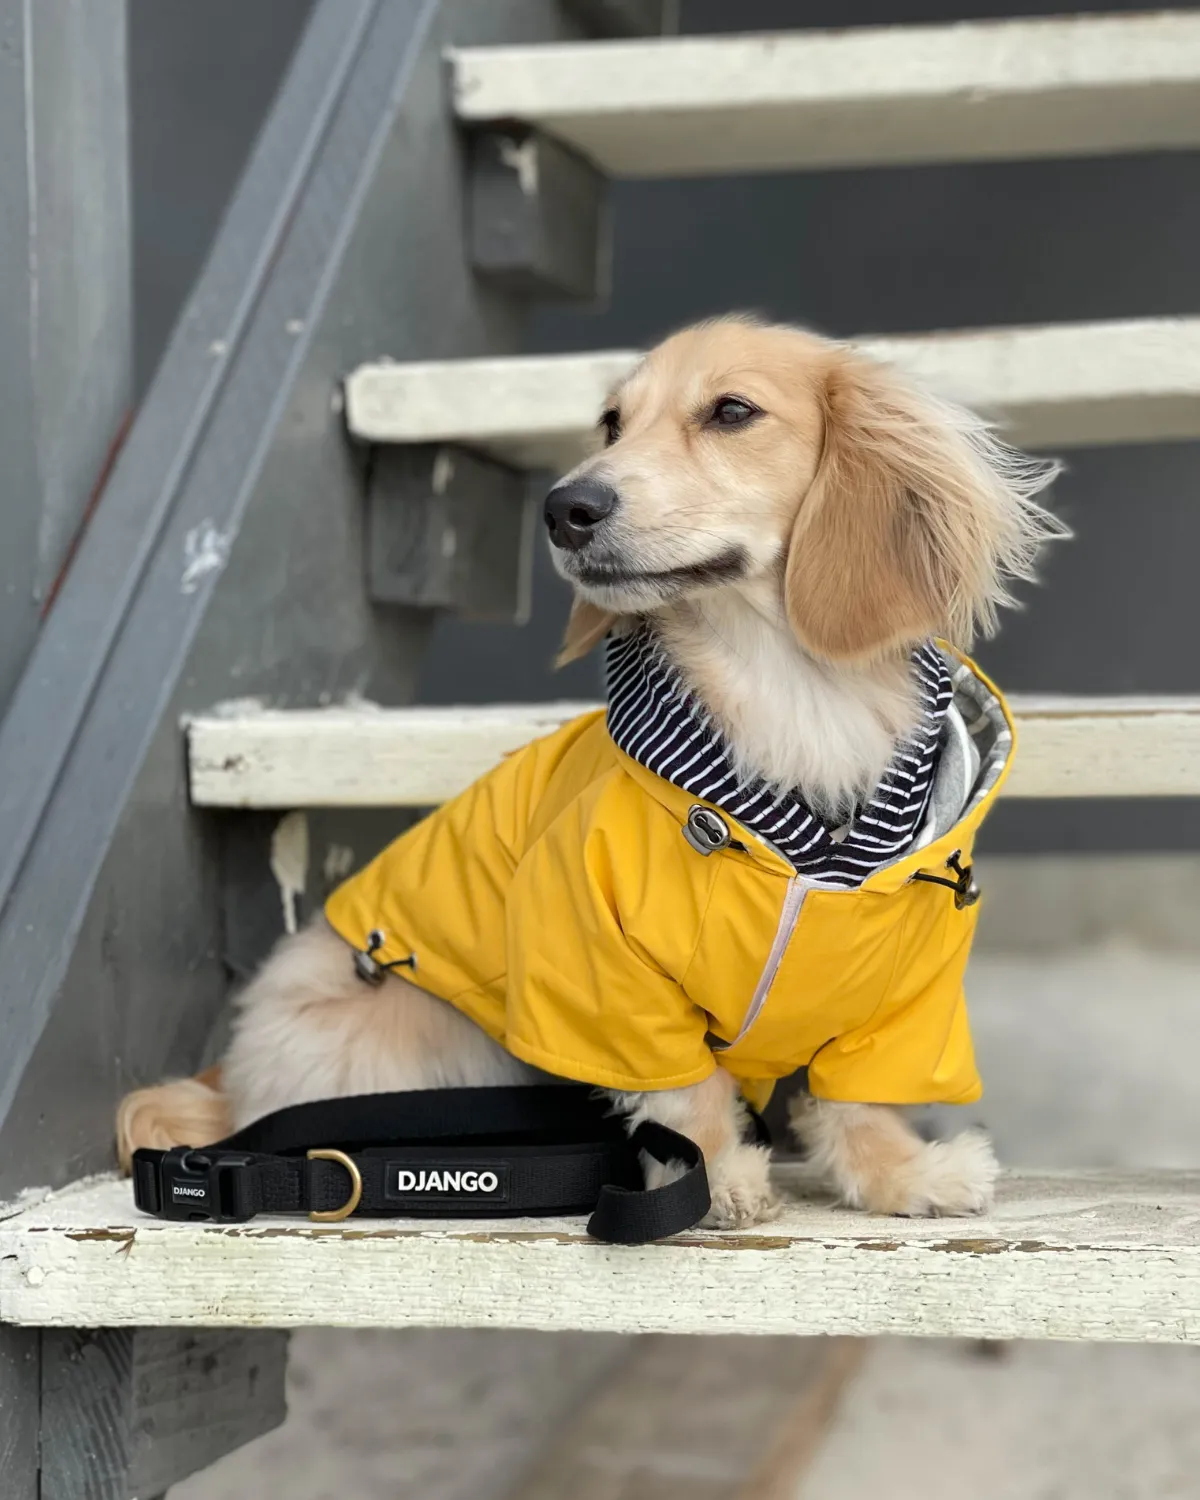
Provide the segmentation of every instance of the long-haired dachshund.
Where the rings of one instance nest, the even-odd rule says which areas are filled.
[[[1055,471],[1004,446],[982,420],[921,390],[893,369],[804,331],[729,317],[684,330],[653,350],[611,394],[599,423],[604,445],[554,487],[544,512],[557,570],[576,592],[563,655],[573,659],[607,638],[609,706],[528,747],[411,831],[338,892],[308,929],[284,939],[240,997],[233,1039],[219,1070],[130,1094],[117,1120],[122,1160],[138,1146],[205,1145],[270,1110],[326,1096],[459,1085],[516,1084],[548,1072],[608,1089],[631,1123],[653,1117],[694,1138],[706,1155],[716,1227],[750,1224],[774,1211],[765,1150],[745,1139],[743,1098],[761,1104],[774,1079],[807,1066],[808,1090],[792,1113],[796,1132],[845,1204],[887,1214],[970,1214],[988,1206],[997,1169],[987,1138],[971,1131],[943,1143],[922,1141],[894,1106],[978,1097],[961,984],[975,919],[970,842],[1009,765],[1012,727],[1000,696],[958,651],[993,626],[1013,579],[1029,578],[1040,543],[1062,529],[1034,501]]]

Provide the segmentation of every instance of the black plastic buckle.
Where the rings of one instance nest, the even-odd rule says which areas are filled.
[[[251,1169],[255,1158],[249,1153],[177,1147],[162,1153],[147,1151],[135,1152],[133,1177],[135,1205],[144,1212],[172,1221],[203,1220],[221,1223],[246,1222],[257,1213]]]

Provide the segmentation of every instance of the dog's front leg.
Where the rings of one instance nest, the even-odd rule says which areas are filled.
[[[644,1120],[653,1120],[692,1139],[703,1151],[713,1205],[703,1223],[718,1229],[742,1227],[774,1217],[779,1205],[769,1179],[770,1149],[744,1142],[745,1113],[734,1078],[718,1066],[706,1081],[685,1087],[651,1092],[613,1094],[620,1108],[627,1113],[630,1131]],[[678,1175],[678,1167],[665,1167],[644,1157],[648,1187],[663,1185]]]
[[[945,1141],[924,1141],[897,1110],[887,1106],[838,1102],[802,1096],[792,1101],[791,1122],[794,1134],[808,1152],[813,1163],[846,1205],[873,1213],[906,1216],[962,1216],[985,1212],[991,1206],[998,1167],[989,1139],[974,1129]]]

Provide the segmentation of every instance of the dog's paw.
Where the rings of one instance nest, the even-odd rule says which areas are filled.
[[[708,1167],[711,1206],[702,1223],[704,1227],[721,1229],[741,1228],[772,1219],[779,1213],[780,1205],[769,1178],[770,1152],[764,1147],[739,1145],[721,1156]]]
[[[949,1140],[924,1143],[888,1187],[888,1206],[875,1210],[908,1217],[965,1216],[986,1213],[992,1205],[999,1166],[991,1142],[981,1131],[967,1131]]]

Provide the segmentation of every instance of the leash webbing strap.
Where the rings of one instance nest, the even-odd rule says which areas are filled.
[[[613,1243],[642,1243],[692,1228],[711,1205],[702,1154],[691,1140],[656,1123],[645,1122],[628,1138],[621,1122],[585,1085],[536,1085],[367,1095],[299,1105],[265,1117],[213,1146],[137,1151],[133,1163],[134,1198],[139,1209],[158,1218],[242,1223],[260,1214],[298,1214],[329,1222],[355,1216],[420,1217],[485,1217],[592,1214],[587,1228],[594,1237]],[[674,1180],[652,1190],[643,1186],[642,1153],[665,1165],[675,1162],[681,1170]]]

